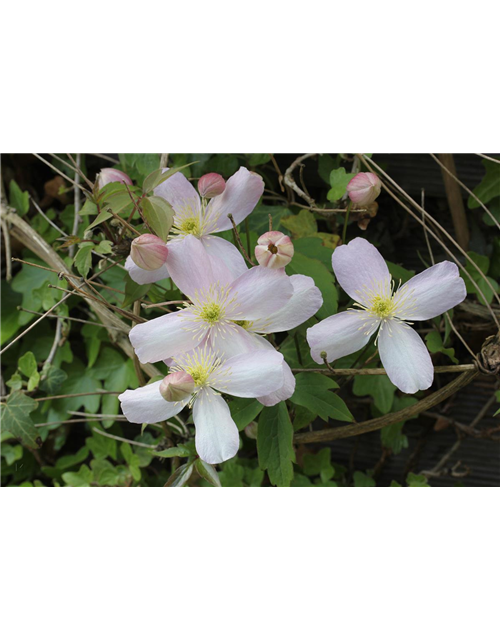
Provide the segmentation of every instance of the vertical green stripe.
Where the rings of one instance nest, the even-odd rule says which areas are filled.
[[[402,517],[403,513],[402,502],[402,487],[396,482],[392,482],[389,491],[390,495],[389,520],[389,569],[390,573],[389,590],[389,612],[390,640],[400,640],[403,632],[403,569],[402,565],[403,539],[403,526]]]
[[[19,610],[19,640],[33,640],[33,613],[34,609],[33,588],[33,485],[25,484],[19,487]]]
[[[278,487],[277,490],[277,561],[277,606],[278,610],[276,615],[278,631],[278,640],[289,640],[290,636],[290,487]]]
[[[430,604],[431,588],[430,572],[431,552],[430,544],[431,494],[431,488],[427,485],[409,485],[408,490],[408,594],[408,640],[430,640],[431,625]]]
[[[355,640],[374,640],[375,636],[375,483],[371,482],[360,474],[354,486],[354,634]]]

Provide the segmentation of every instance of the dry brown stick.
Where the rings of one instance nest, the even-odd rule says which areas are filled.
[[[69,272],[66,264],[46,241],[32,229],[30,225],[14,213],[2,210],[2,214],[12,226],[11,233],[14,237],[32,251],[47,264],[58,271]],[[104,305],[91,299],[85,299],[88,304],[104,324],[112,340],[128,357],[132,358],[133,350],[127,335],[131,328]],[[149,364],[141,364],[143,371],[150,377],[161,375],[160,371],[153,365]],[[102,271],[94,275],[99,276]],[[114,267],[113,263],[108,268]],[[81,287],[85,290],[85,284]]]
[[[297,185],[293,176],[293,171],[305,160],[309,158],[313,157],[317,155],[316,153],[309,153],[303,155],[299,157],[289,166],[285,172],[284,177],[284,183],[311,206],[315,206],[315,201],[309,196]]]
[[[452,216],[453,224],[458,243],[463,249],[467,250],[470,237],[465,210],[459,185],[457,184],[456,169],[454,161],[453,154],[447,154],[443,153],[439,155],[440,160],[438,161],[442,170],[442,175],[449,207]],[[433,154],[430,155],[437,160]]]
[[[473,199],[475,199],[488,215],[495,225],[500,229],[500,224],[489,210],[484,204],[464,183],[459,180],[457,176],[453,173],[437,158],[431,153],[431,157],[440,165],[442,169],[450,175],[452,179],[456,181]]]
[[[338,369],[330,367],[328,369],[314,368],[307,369],[301,368],[292,369],[292,373],[305,373],[310,372],[321,373],[325,375],[338,376],[363,375],[387,375],[385,368],[371,368],[359,369],[355,368],[343,369]],[[472,371],[476,369],[476,364],[464,364],[462,365],[446,365],[434,367],[434,373],[454,373]]]
[[[6,273],[6,281],[10,281],[12,277],[11,249],[10,244],[10,237],[7,225],[3,217],[0,222],[2,232],[4,251],[5,251]]]
[[[304,443],[332,441],[337,439],[341,439],[381,429],[386,426],[394,424],[398,422],[407,420],[416,415],[422,411],[429,409],[446,399],[471,382],[479,373],[478,369],[466,371],[445,386],[421,400],[414,405],[393,413],[377,418],[359,423],[309,432],[299,433],[295,434],[293,442],[297,444]]]
[[[483,278],[488,286],[491,290],[498,303],[500,304],[500,297],[483,272],[476,263],[446,230],[443,226],[439,223],[426,211],[408,194],[385,172],[370,158],[366,156],[360,156],[361,160],[370,168],[374,168],[388,180],[394,187],[398,191],[407,198],[410,203],[426,216],[426,217],[459,251],[465,258],[478,272]],[[421,219],[409,207],[404,207],[420,225],[422,223]],[[434,234],[434,236],[437,240],[449,254],[453,256],[455,261],[460,264],[442,241]],[[404,206],[388,188],[386,184],[382,183],[385,190],[403,206]],[[485,304],[488,304],[486,300],[483,294],[483,299],[485,299]],[[475,284],[472,278],[471,281]],[[428,231],[432,234],[431,230]],[[476,288],[480,291],[479,287]]]
[[[86,392],[71,394],[65,394],[61,395],[51,396],[40,398],[33,398],[38,402],[70,398],[77,397],[81,397],[95,395],[118,395],[123,392],[101,390],[97,390],[93,392]]]
[[[103,324],[90,321],[70,316],[59,315],[53,314],[49,314],[47,317],[71,321],[97,326],[103,328],[108,328]],[[22,311],[33,314],[39,316],[44,315],[40,312],[27,309],[18,305],[17,310]]]

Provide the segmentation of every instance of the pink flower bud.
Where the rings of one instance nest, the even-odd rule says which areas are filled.
[[[368,172],[360,172],[351,179],[347,186],[347,192],[349,197],[353,203],[362,206],[366,206],[374,202],[380,193],[382,184],[379,178],[375,174]]]
[[[216,196],[220,195],[224,192],[226,184],[222,176],[216,173],[210,173],[203,176],[199,179],[198,185],[198,189],[201,196],[205,198],[212,198]]]
[[[282,233],[277,231],[269,231],[261,236],[258,240],[255,250],[255,255],[258,263],[262,266],[274,269],[282,268],[289,264],[294,254],[294,247],[290,238]]]
[[[149,234],[143,234],[132,241],[130,254],[133,261],[138,267],[147,271],[154,271],[160,268],[165,264],[168,254],[168,249],[165,242],[155,235]]]
[[[97,177],[97,185],[100,190],[106,185],[113,182],[118,182],[130,185],[132,185],[132,181],[130,177],[126,174],[118,169],[108,168],[103,168]]]
[[[166,376],[161,383],[159,389],[162,396],[167,402],[179,402],[191,396],[195,388],[195,383],[193,377],[184,371],[177,371]]]

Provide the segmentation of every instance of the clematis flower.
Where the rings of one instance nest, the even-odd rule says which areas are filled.
[[[428,350],[417,332],[409,326],[410,321],[431,319],[445,312],[463,301],[466,296],[465,284],[455,264],[445,260],[427,269],[396,289],[389,273],[386,263],[377,249],[363,238],[356,238],[346,245],[336,248],[332,257],[333,269],[340,285],[355,302],[356,309],[351,309],[328,318],[307,330],[307,340],[311,349],[312,358],[319,363],[323,362],[322,353],[326,353],[326,360],[330,362],[357,351],[367,344],[371,336],[378,332],[377,340],[381,360],[391,382],[405,393],[412,393],[429,388],[433,382],[434,370]]]
[[[123,413],[129,421],[141,424],[166,420],[177,414],[188,404],[193,407],[193,417],[195,428],[195,444],[197,452],[201,459],[210,464],[220,463],[235,456],[239,447],[239,432],[232,418],[227,404],[220,394],[223,393],[239,397],[252,398],[269,391],[273,391],[283,385],[282,355],[275,351],[255,351],[234,357],[224,361],[213,351],[205,347],[196,349],[192,353],[176,359],[170,375],[178,373],[189,376],[194,381],[194,391],[178,402],[169,402],[161,395],[162,380],[134,390],[128,390],[119,396]]]
[[[206,344],[226,358],[257,350],[274,351],[274,347],[260,334],[289,330],[303,323],[318,311],[322,304],[322,297],[312,278],[298,274],[288,277],[283,270],[272,270],[261,267],[248,268],[243,275],[222,285],[215,277],[213,266],[200,241],[192,237],[182,243],[170,243],[169,268],[173,281],[190,300],[184,309],[135,326],[129,336],[140,362],[157,362]],[[276,391],[259,397],[260,403],[270,406],[291,396],[295,386],[295,380],[287,363],[283,361],[284,386]]]
[[[284,234],[278,231],[269,231],[260,236],[255,247],[255,255],[259,264],[264,267],[277,269],[282,268],[289,264],[294,254],[294,247],[290,238]]]
[[[347,186],[347,192],[349,197],[354,204],[361,206],[366,206],[374,202],[380,193],[382,184],[378,176],[370,172],[358,172],[350,181]]]
[[[106,185],[113,182],[118,182],[130,185],[132,185],[132,181],[130,177],[126,174],[118,169],[110,168],[104,168],[97,176],[96,180],[99,189],[101,189]]]

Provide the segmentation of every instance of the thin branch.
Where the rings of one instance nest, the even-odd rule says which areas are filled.
[[[72,231],[72,236],[76,236],[78,231],[78,227],[81,221],[79,214],[81,202],[80,185],[80,167],[81,155],[77,153],[75,177],[74,188],[74,217]],[[76,247],[73,243],[69,248],[69,256],[73,259]]]
[[[12,277],[11,249],[10,242],[10,238],[8,229],[7,224],[3,218],[1,218],[0,222],[4,243],[5,256],[6,266],[6,281],[10,281]]]
[[[78,397],[92,396],[97,395],[118,395],[123,392],[101,390],[97,390],[93,392],[86,392],[71,394],[67,394],[51,396],[40,398],[35,398],[36,402],[48,401],[62,399]]]
[[[315,201],[309,196],[297,185],[293,176],[293,171],[305,160],[309,158],[313,157],[317,155],[316,153],[308,153],[310,154],[305,154],[299,157],[289,166],[285,172],[284,177],[284,183],[311,206],[315,206]]]
[[[369,368],[359,369],[355,368],[343,369],[337,369],[333,368],[328,365],[328,369],[314,368],[305,369],[301,368],[292,369],[292,373],[305,373],[310,372],[321,373],[325,375],[338,376],[363,375],[387,375],[385,368]],[[434,366],[434,373],[450,373],[467,372],[476,370],[477,368],[475,364],[464,364],[460,365],[454,365]]]
[[[54,359],[61,340],[62,328],[62,321],[58,316],[57,318],[55,334],[52,346],[48,356],[43,365],[43,370],[48,370],[48,366],[52,363]],[[42,380],[46,377],[47,373],[44,373],[41,378]]]
[[[56,167],[39,155],[35,153],[33,153],[34,156],[48,166],[54,171],[60,175],[66,180],[80,189],[85,193],[88,194],[87,190],[70,178],[64,173],[58,169]]]
[[[103,436],[122,442],[128,443],[135,446],[139,446],[145,448],[156,449],[157,445],[148,444],[130,440],[125,438],[108,433],[100,430],[92,426],[92,431],[93,431]]]
[[[232,214],[231,213],[227,216],[231,222],[236,239],[240,249],[246,260],[253,266],[255,266],[255,264],[248,255],[244,247],[238,232],[237,227]]]
[[[65,237],[69,236],[53,222],[47,216],[42,210],[36,201],[30,196],[30,199],[34,206],[37,210],[40,215],[55,229],[64,237]]]
[[[492,162],[500,164],[500,160],[484,154],[478,153],[474,154],[477,155],[486,159]]]
[[[331,441],[358,435],[365,433],[382,429],[383,427],[407,420],[443,401],[471,382],[479,373],[478,369],[466,371],[445,386],[416,403],[416,404],[396,412],[377,418],[359,423],[309,432],[300,433],[296,433],[294,437],[295,444],[304,443]]]

